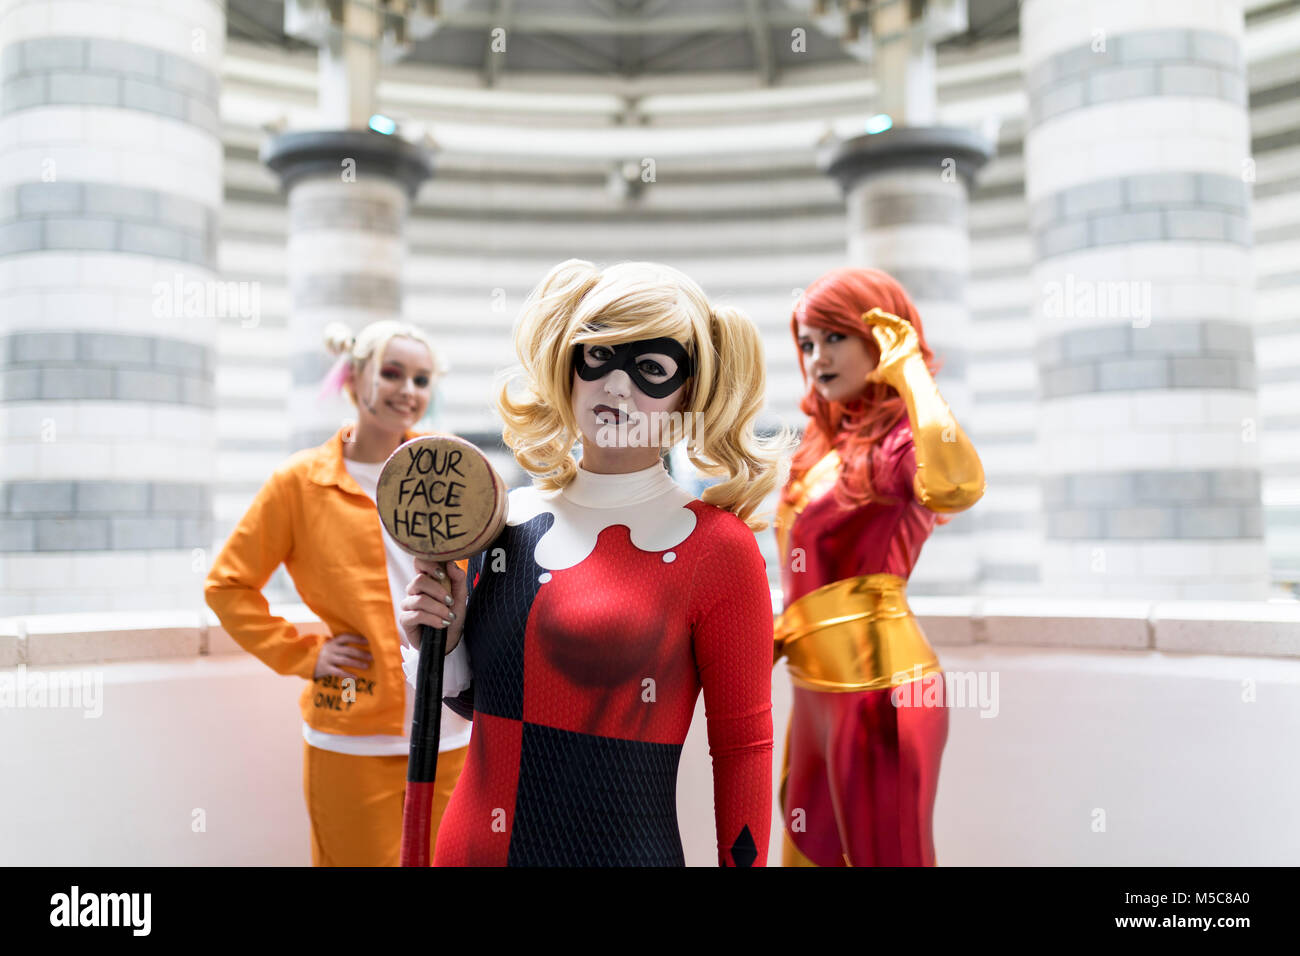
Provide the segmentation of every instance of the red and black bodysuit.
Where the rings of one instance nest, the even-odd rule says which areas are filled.
[[[705,697],[720,865],[752,866],[766,863],[771,811],[771,603],[763,563],[753,533],[736,516],[692,498],[657,465],[632,474],[602,475],[583,471],[559,493],[526,488],[511,492],[507,527],[489,549],[469,563],[470,592],[463,639],[447,659],[443,686],[450,705],[474,716],[467,761],[440,827],[434,865],[683,866],[684,860],[676,812],[676,779],[680,754],[701,688]]]

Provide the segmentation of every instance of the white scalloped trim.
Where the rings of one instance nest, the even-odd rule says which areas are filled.
[[[665,551],[685,542],[697,524],[695,513],[685,506],[695,499],[683,488],[673,485],[663,493],[649,499],[614,508],[589,508],[572,503],[559,492],[542,492],[532,487],[519,488],[509,493],[508,525],[520,525],[545,512],[553,513],[557,519],[538,543],[533,558],[539,566],[550,571],[567,569],[582,562],[594,551],[599,534],[607,527],[620,524],[628,528],[632,544],[642,551],[654,553]]]

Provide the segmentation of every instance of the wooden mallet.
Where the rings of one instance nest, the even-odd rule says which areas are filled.
[[[471,443],[451,436],[421,436],[401,444],[387,460],[379,478],[376,497],[381,520],[390,535],[407,553],[436,562],[456,562],[484,550],[498,535],[505,523],[507,500],[505,485],[482,452]],[[402,831],[401,866],[429,866],[432,802],[439,747],[444,655],[447,637],[445,629],[422,625]]]

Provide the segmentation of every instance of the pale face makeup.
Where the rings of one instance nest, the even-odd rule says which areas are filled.
[[[816,393],[828,402],[847,403],[861,395],[867,383],[867,378],[877,365],[876,352],[860,337],[812,326],[799,322],[797,326],[797,340],[809,381]]]
[[[575,368],[572,374],[572,412],[580,430],[583,446],[582,468],[597,473],[624,473],[647,468],[658,460],[663,449],[653,444],[610,444],[609,439],[621,423],[625,428],[623,434],[635,437],[639,430],[633,427],[639,417],[677,411],[684,395],[685,383],[666,396],[657,398],[644,394],[625,369],[615,368],[595,380],[584,379]],[[678,365],[672,356],[659,352],[645,352],[636,356],[636,372],[652,385],[668,382],[678,371]],[[614,348],[606,345],[583,345],[582,359],[588,368],[599,367],[614,357]]]

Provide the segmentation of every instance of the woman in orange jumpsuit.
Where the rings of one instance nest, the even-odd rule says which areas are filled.
[[[779,505],[776,529],[781,553],[785,608],[776,625],[776,654],[785,657],[794,687],[782,790],[786,865],[934,865],[932,814],[948,720],[941,667],[906,603],[906,580],[940,515],[970,508],[984,493],[984,475],[979,458],[933,382],[933,361],[914,304],[893,277],[872,269],[841,269],[825,275],[807,289],[795,307],[791,325],[807,390],[800,406],[809,418]]]
[[[326,381],[326,392],[344,389],[357,408],[357,424],[345,426],[323,445],[293,454],[267,481],[215,560],[205,583],[205,599],[232,638],[279,673],[308,679],[300,701],[304,747],[303,782],[311,830],[312,861],[315,866],[398,866],[412,708],[401,665],[401,630],[396,614],[413,571],[412,560],[383,530],[373,499],[382,465],[398,444],[421,433],[412,430],[428,406],[438,368],[432,344],[419,328],[389,320],[370,324],[355,337],[338,322],[325,329],[327,347],[340,358]],[[444,707],[432,827],[434,834],[467,753],[470,724]],[[300,633],[289,621],[272,615],[260,590],[283,562],[301,598],[330,630],[329,638]]]

